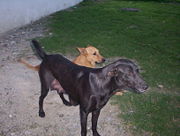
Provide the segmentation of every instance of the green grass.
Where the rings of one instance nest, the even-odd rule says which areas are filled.
[[[60,52],[64,54],[76,54],[75,47],[84,47],[89,44],[96,46],[100,51],[103,56],[107,58],[112,57],[125,57],[131,59],[136,60],[143,70],[142,75],[153,89],[148,94],[139,95],[128,93],[121,97],[116,97],[116,102],[120,105],[120,109],[124,112],[120,116],[124,118],[129,123],[133,124],[138,130],[143,130],[152,133],[153,135],[168,136],[176,136],[178,127],[177,122],[177,114],[179,111],[179,105],[180,73],[180,61],[180,11],[180,0],[125,0],[103,0],[99,2],[91,2],[93,1],[84,2],[77,6],[70,9],[55,13],[49,18],[48,27],[52,35],[41,39],[41,43],[45,46],[46,50]],[[122,11],[121,8],[138,8],[140,12],[134,12]],[[160,92],[156,89],[159,84],[163,85],[164,87]],[[128,114],[129,107],[134,112]]]
[[[180,97],[175,95],[171,95],[163,93],[151,92],[149,92],[149,93],[141,95],[135,94],[137,95],[132,95],[131,93],[127,93],[122,97],[115,97],[115,103],[119,105],[120,109],[123,111],[120,115],[120,117],[125,119],[127,125],[137,133],[138,132],[143,135],[142,129],[143,130],[154,136],[160,136],[158,135],[165,136],[178,136],[178,135],[180,131],[179,118],[180,108],[179,110]]]

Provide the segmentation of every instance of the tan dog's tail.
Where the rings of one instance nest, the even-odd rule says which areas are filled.
[[[18,61],[23,64],[30,69],[34,70],[35,71],[39,71],[40,67],[40,65],[38,65],[34,66],[26,62],[25,60],[21,59]]]

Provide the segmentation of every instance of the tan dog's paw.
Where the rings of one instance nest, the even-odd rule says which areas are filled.
[[[116,92],[115,95],[120,96],[124,95],[123,94],[123,92]]]
[[[120,96],[121,96],[126,92],[128,91],[126,90],[118,90],[115,94],[115,95]]]

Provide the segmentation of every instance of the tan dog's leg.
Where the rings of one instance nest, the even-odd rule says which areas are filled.
[[[117,91],[115,94],[115,95],[120,96],[121,96],[126,92],[128,91],[124,90],[119,90],[121,91]]]
[[[115,95],[120,96],[124,95],[123,94],[123,92],[116,92]]]

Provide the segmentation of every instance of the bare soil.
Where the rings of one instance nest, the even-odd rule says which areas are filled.
[[[27,68],[16,60],[23,57],[27,60],[32,64],[39,64],[40,60],[38,60],[31,50],[30,45],[30,39],[43,36],[45,32],[48,32],[46,28],[44,27],[44,23],[40,21],[22,28],[16,29],[9,32],[5,34],[0,36],[0,136],[76,136],[80,135],[80,131],[79,110],[78,106],[76,107],[68,107],[62,104],[61,100],[55,91],[50,91],[45,101],[44,106],[46,114],[46,118],[40,118],[38,115],[38,101],[40,93],[40,84],[39,80],[38,73]],[[99,119],[98,126],[99,133],[103,136],[129,136],[130,134],[124,126],[122,121],[118,118],[119,110],[116,106],[110,104],[109,102],[102,111]],[[88,128],[88,136],[92,136],[91,129],[90,117],[89,115]]]

